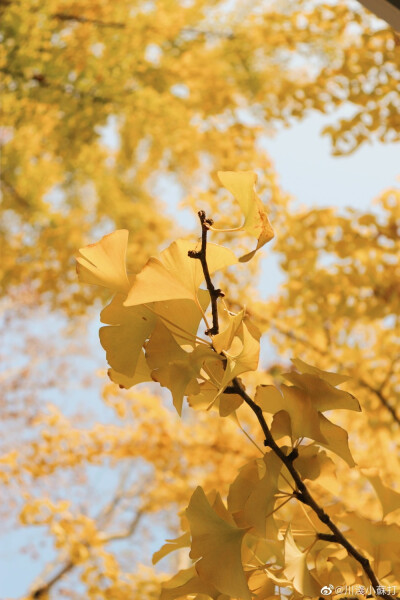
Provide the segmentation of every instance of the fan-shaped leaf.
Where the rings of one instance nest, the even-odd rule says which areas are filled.
[[[124,229],[115,231],[105,236],[98,242],[79,249],[79,255],[76,257],[78,278],[82,282],[102,286],[116,292],[127,293],[129,289],[130,284],[126,270],[126,253],[128,238],[128,231]]]
[[[254,172],[248,171],[237,172],[227,171],[225,172],[219,171],[218,176],[223,186],[231,192],[237,201],[244,215],[245,219],[241,228],[251,235],[257,238],[257,246],[253,251],[241,257],[239,262],[247,262],[254,256],[255,252],[274,237],[274,232],[269,221],[267,213],[263,204],[255,191],[254,187],[257,180],[257,176]]]

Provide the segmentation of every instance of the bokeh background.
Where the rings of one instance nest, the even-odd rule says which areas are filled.
[[[138,272],[148,258],[178,236],[199,237],[195,211],[203,207],[220,223],[239,219],[217,182],[216,170],[255,170],[259,178],[258,189],[277,234],[252,267],[231,272],[223,284],[230,292],[232,307],[245,304],[264,333],[261,366],[267,382],[273,381],[295,353],[322,367],[351,373],[368,419],[355,425],[354,440],[361,463],[365,423],[377,427],[375,439],[398,448],[399,414],[395,399],[399,391],[397,324],[400,292],[398,282],[400,37],[384,22],[370,14],[356,1],[245,2],[208,0],[92,1],[84,4],[70,0],[8,0],[0,3],[1,66],[3,123],[0,129],[1,157],[1,428],[2,530],[0,534],[0,598],[96,598],[95,587],[107,598],[157,598],[160,577],[186,563],[183,554],[152,567],[151,554],[178,531],[179,514],[197,483],[226,489],[231,467],[252,454],[242,433],[208,415],[200,418],[186,407],[181,422],[173,410],[168,392],[155,385],[121,391],[107,380],[105,355],[98,341],[99,313],[108,295],[77,281],[74,256],[79,248],[120,227],[130,230],[128,261],[130,272]],[[396,481],[399,465],[386,462],[386,480]],[[385,452],[377,450],[377,467],[385,463]],[[367,515],[375,507],[373,499],[363,507]],[[230,442],[217,446],[227,430]],[[236,250],[241,241],[223,240]]]

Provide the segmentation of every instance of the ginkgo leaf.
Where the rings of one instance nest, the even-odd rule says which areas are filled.
[[[298,471],[301,475],[303,479],[308,479],[317,483],[327,489],[334,494],[338,494],[339,484],[336,478],[336,466],[332,460],[327,455],[325,451],[313,445],[305,447],[299,445],[299,454],[295,464]]]
[[[141,374],[136,372],[138,367],[137,363],[143,344],[150,336],[157,322],[161,320],[166,329],[170,330],[172,336],[177,342],[194,345],[195,337],[202,314],[199,306],[188,300],[176,300],[154,303],[147,305],[128,307],[124,306],[125,294],[116,294],[110,304],[103,309],[100,317],[102,322],[112,326],[101,328],[99,333],[101,343],[106,352],[107,359],[112,368],[110,372],[112,380],[119,383],[125,387],[130,387],[141,381],[149,381],[148,372],[141,361]],[[200,290],[199,299],[200,305],[203,310],[208,304],[209,296],[207,291]],[[120,381],[120,377],[114,375],[114,371],[125,378],[124,382]]]
[[[235,527],[237,525],[231,513],[229,512],[222,499],[220,493],[213,490],[207,497],[208,501],[212,508],[215,513],[226,522],[231,525]],[[214,493],[215,497],[213,498]]]
[[[133,377],[135,373],[136,367],[143,344],[153,330],[156,320],[156,316],[147,308],[143,306],[132,307],[128,310],[122,311],[118,311],[118,306],[121,305],[121,297],[115,296],[112,302],[102,311],[101,316],[102,322],[115,322],[119,316],[119,324],[117,324],[100,328],[99,333],[100,341],[102,346],[106,351],[106,357],[109,364],[115,371],[127,377]]]
[[[133,377],[142,347],[145,341],[150,335],[155,325],[157,318],[148,308],[143,306],[133,307],[126,309],[122,304],[124,296],[117,294],[112,301],[101,313],[101,321],[110,325],[105,327],[100,328],[99,333],[100,341],[102,346],[106,351],[106,358],[111,367],[116,371],[128,377]]]
[[[208,345],[198,345],[190,352],[183,349],[177,342],[169,330],[160,322],[156,327],[146,347],[146,356],[153,380],[168,388],[172,393],[174,405],[179,415],[181,415],[184,396],[188,393],[195,394],[199,392],[198,378],[204,362],[209,361],[213,362],[219,357]]]
[[[279,410],[274,414],[271,426],[271,433],[274,439],[277,441],[281,439],[287,437],[291,440],[293,436],[292,433],[290,417],[286,410]]]
[[[176,551],[177,549],[190,546],[190,536],[189,532],[185,532],[184,534],[177,538],[169,540],[165,540],[168,542],[162,546],[158,551],[153,554],[152,561],[153,565],[159,562],[163,558],[172,552]]]
[[[134,375],[130,377],[118,372],[112,368],[108,370],[108,375],[111,381],[117,384],[122,388],[128,389],[140,383],[152,381],[151,372],[149,368],[143,351],[140,351],[139,357],[137,361]]]
[[[180,599],[188,595],[199,594],[203,594],[215,600],[219,599],[221,595],[220,593],[210,582],[202,580],[196,573],[195,567],[191,567],[191,568],[179,571],[177,574],[168,581],[163,583],[159,600],[174,600],[178,598]]]
[[[213,345],[216,351],[216,352],[220,353],[224,351],[229,351],[233,342],[234,337],[236,336],[239,328],[243,320],[244,316],[244,310],[241,310],[238,314],[234,315],[228,313],[227,317],[228,319],[228,325],[224,330],[217,334],[213,338]]]
[[[230,486],[227,501],[229,511],[233,514],[243,511],[246,502],[252,490],[259,480],[259,473],[256,460],[252,460],[239,469],[239,473]]]
[[[247,262],[254,256],[255,252],[274,237],[274,232],[269,221],[267,213],[263,204],[255,191],[255,184],[257,180],[257,176],[254,172],[248,171],[237,172],[227,171],[225,172],[219,171],[218,176],[223,186],[232,193],[240,206],[245,218],[243,225],[240,229],[244,229],[249,234],[257,238],[257,246],[253,251],[241,257],[239,262]]]
[[[173,300],[161,302],[155,302],[147,306],[156,313],[162,322],[172,335],[178,344],[194,344],[195,339],[202,316],[210,301],[209,292],[200,288],[197,293],[198,301],[200,306],[189,300]],[[129,310],[129,306],[124,308]]]
[[[207,410],[213,406],[214,408],[218,410],[221,417],[227,417],[239,407],[243,402],[243,398],[237,394],[221,394],[218,398],[214,398],[218,389],[215,385],[208,381],[207,381],[200,384],[200,392],[196,395],[190,395],[188,398],[189,405],[196,410]],[[220,363],[221,373],[223,370],[222,363]]]
[[[321,586],[311,574],[307,565],[307,554],[301,551],[296,544],[292,534],[290,524],[285,535],[285,562],[284,573],[293,583],[295,590],[304,596],[313,598],[312,597],[318,596],[321,589]]]
[[[266,600],[279,599],[279,596],[275,596],[275,583],[263,572],[256,570],[249,580],[249,586],[253,594],[255,594],[254,600]]]
[[[273,514],[275,503],[275,495],[278,490],[278,479],[282,466],[282,462],[271,452],[264,456],[264,460],[266,467],[264,475],[256,482],[247,499],[244,508],[244,516],[246,523],[254,528],[258,534],[269,539],[276,539],[278,530]]]
[[[350,376],[324,371],[314,366],[312,366],[297,358],[295,358],[290,360],[300,373],[308,373],[316,376],[333,386],[336,386],[352,378]]]
[[[400,508],[400,493],[388,487],[383,484],[381,479],[377,473],[371,473],[369,474],[363,471],[363,472],[370,482],[374,488],[382,507],[383,514],[383,518],[387,515],[396,510]]]
[[[272,414],[274,414],[284,409],[284,405],[283,396],[275,386],[271,385],[261,385],[256,388],[255,402],[261,407],[263,411]]]
[[[314,374],[306,373],[289,372],[282,374],[286,379],[306,392],[311,399],[313,404],[316,409],[322,412],[327,410],[336,409],[343,409],[352,410],[360,412],[361,408],[357,399],[350,393],[336,388],[325,380]]]
[[[255,399],[256,403],[261,407],[263,411],[274,414],[281,410],[285,410],[289,414],[291,422],[291,426],[293,441],[304,436],[319,442],[327,442],[320,428],[319,414],[312,404],[311,400],[304,391],[295,386],[291,386],[281,385],[282,395],[274,386],[268,385],[266,386],[262,385],[257,387]]]
[[[259,337],[255,338],[249,330],[244,320],[240,322],[236,321],[237,328],[229,349],[224,351],[223,353],[227,360],[225,369],[218,393],[221,394],[234,378],[246,372],[256,370],[258,365],[260,348]]]
[[[393,560],[400,561],[400,526],[396,523],[376,522],[349,511],[339,517],[341,522],[351,528],[350,532],[346,534],[347,538],[353,541],[371,555],[379,556],[379,560]]]
[[[243,569],[241,557],[241,551],[242,541],[246,531],[230,525],[216,514],[210,505],[202,488],[198,487],[193,494],[186,512],[190,527],[192,542],[190,556],[194,559],[199,559],[195,566],[200,578],[212,584],[222,593],[245,600],[251,600],[251,596]]]
[[[197,302],[197,295],[198,289],[204,278],[203,272],[200,260],[188,257],[188,251],[194,249],[194,243],[186,240],[177,240],[161,253],[159,258],[151,258],[134,280],[125,302],[125,306],[131,306],[153,302],[177,299],[188,299]],[[207,261],[210,274],[218,270],[234,264],[238,261],[233,252],[224,247],[213,244],[207,244]]]
[[[326,441],[318,441],[321,445],[330,450],[342,458],[350,467],[354,467],[355,463],[348,446],[348,435],[345,430],[329,421],[323,414],[319,413],[320,429]]]
[[[275,501],[275,495],[278,490],[278,480],[282,465],[279,459],[272,453],[267,453],[260,462],[263,468],[261,474],[258,461],[254,460],[242,467],[238,475],[230,487],[228,497],[228,509],[234,516],[237,523],[242,527],[252,527],[258,535],[273,541],[277,536],[277,528],[272,514],[274,509]]]
[[[130,287],[130,284],[126,270],[126,254],[128,238],[128,231],[124,229],[115,231],[105,236],[98,242],[79,249],[79,255],[76,257],[78,278],[82,282],[102,286],[116,292],[127,293]]]

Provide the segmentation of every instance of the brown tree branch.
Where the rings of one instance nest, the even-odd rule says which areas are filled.
[[[265,438],[264,445],[270,448],[288,470],[296,485],[296,489],[293,495],[301,502],[311,508],[320,520],[332,533],[328,534],[317,534],[318,539],[339,543],[360,565],[370,581],[376,595],[377,588],[381,587],[379,581],[372,568],[369,559],[356,549],[348,540],[313,497],[294,466],[295,461],[297,457],[296,453],[287,455],[282,450],[275,441],[265,419],[262,409],[247,393],[239,380],[235,377],[230,385],[229,390],[240,395],[255,415],[262,429]],[[198,252],[189,252],[189,256],[201,259],[204,275],[213,305],[217,311],[215,294],[216,290],[212,284],[206,260],[207,230],[211,220],[207,219],[204,212],[200,210],[199,215],[202,227],[202,249]],[[379,596],[398,600],[398,597],[385,592]],[[213,327],[218,324],[218,315],[215,320],[213,311]]]
[[[218,312],[217,301],[219,297],[223,297],[224,293],[220,289],[216,289],[213,284],[210,276],[206,257],[207,235],[208,229],[213,223],[212,219],[207,219],[204,211],[199,211],[198,214],[202,229],[202,243],[200,251],[189,251],[188,256],[192,258],[199,259],[201,263],[208,291],[209,291],[211,302],[213,323],[212,327],[205,332],[208,335],[216,335],[219,331]]]
[[[121,22],[105,22],[100,20],[72,14],[59,12],[51,15],[52,18],[63,21],[73,21],[81,23],[86,23],[93,24],[100,27],[109,28],[117,28],[121,29],[126,27],[126,24]]]
[[[51,18],[66,22],[73,21],[80,23],[86,23],[95,25],[99,27],[108,28],[114,28],[121,29],[126,28],[126,23],[109,21],[102,21],[98,19],[94,19],[74,14],[58,12],[51,15]],[[230,40],[235,38],[233,33],[226,32],[212,31],[200,29],[193,27],[184,27],[179,33],[192,33],[196,35],[212,36]]]
[[[358,383],[363,387],[369,390],[376,395],[382,405],[388,410],[392,417],[395,422],[400,426],[400,417],[397,413],[394,407],[390,404],[388,400],[384,395],[381,389],[376,389],[363,379],[357,379]]]

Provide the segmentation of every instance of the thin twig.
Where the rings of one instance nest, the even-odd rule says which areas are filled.
[[[322,539],[340,544],[360,564],[372,585],[376,595],[377,588],[381,587],[368,559],[351,544],[323,509],[316,501],[311,494],[294,465],[298,452],[293,451],[288,455],[278,446],[273,437],[264,416],[262,409],[247,393],[239,380],[235,377],[229,386],[230,392],[240,395],[256,416],[264,435],[264,445],[270,448],[288,470],[297,487],[292,496],[302,503],[310,507],[325,526],[331,530],[332,534],[317,534],[317,539]],[[189,256],[200,259],[213,308],[213,327],[218,331],[217,300],[220,290],[215,290],[210,277],[206,257],[206,249],[208,225],[212,224],[211,220],[207,219],[204,211],[198,213],[202,227],[202,247],[200,252],[190,252]],[[388,593],[384,593],[380,595],[387,598],[399,598]],[[216,314],[214,319],[214,310]]]
[[[53,586],[78,565],[79,564],[69,559],[51,579],[30,593],[31,594],[27,597],[33,600],[40,600],[41,598],[45,598]],[[103,539],[103,543],[105,544],[126,539],[134,534],[144,513],[144,509],[139,509],[126,530],[118,533],[112,534]]]
[[[100,20],[72,14],[58,12],[51,15],[52,18],[62,21],[76,21],[74,22],[93,24],[99,27],[112,28],[117,28],[121,29],[126,27],[126,24],[121,22],[110,22],[112,21],[105,22]]]
[[[219,297],[224,297],[224,293],[220,289],[216,289],[212,283],[208,267],[206,254],[207,240],[207,233],[213,222],[212,219],[207,219],[204,211],[199,211],[198,214],[201,224],[202,230],[202,243],[200,251],[189,251],[188,254],[189,258],[199,259],[201,263],[206,284],[210,295],[212,312],[213,325],[205,333],[210,336],[218,334],[219,330],[218,313],[217,301]]]

